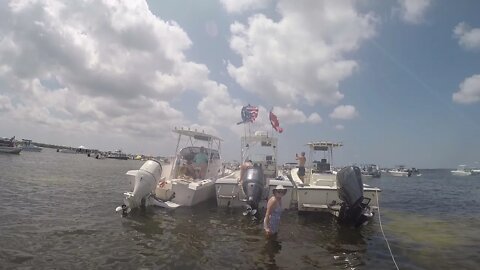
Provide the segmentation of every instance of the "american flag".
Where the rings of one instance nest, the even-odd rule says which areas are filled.
[[[243,106],[241,112],[242,121],[237,123],[238,124],[240,124],[250,122],[254,122],[258,115],[258,107],[248,104],[247,106]]]

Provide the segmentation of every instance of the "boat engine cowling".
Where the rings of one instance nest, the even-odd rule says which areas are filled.
[[[252,211],[253,216],[257,212],[259,204],[262,198],[264,187],[265,189],[265,179],[262,167],[255,166],[246,170],[244,178],[242,182],[242,188],[245,195],[246,195],[247,211]]]
[[[155,192],[156,187],[158,183],[161,178],[162,171],[162,167],[159,161],[153,160],[147,160],[142,166],[136,173],[135,178],[133,185],[133,191],[130,196],[127,200],[127,207],[134,208],[145,204],[146,197]]]
[[[372,215],[368,205],[371,199],[363,197],[363,185],[360,168],[354,166],[350,166],[342,169],[338,172],[336,178],[338,190],[338,196],[342,201],[338,219],[339,223],[358,227],[367,222],[368,218]]]

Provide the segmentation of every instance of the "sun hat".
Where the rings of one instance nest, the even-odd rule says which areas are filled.
[[[275,191],[286,191],[287,189],[282,185],[278,185],[272,190]]]

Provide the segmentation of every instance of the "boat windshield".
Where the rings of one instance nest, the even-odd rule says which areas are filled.
[[[201,152],[200,151],[201,147],[193,146],[189,146],[191,147],[186,147],[180,150],[179,155],[183,160],[189,161],[193,161],[194,158],[196,154]],[[209,148],[204,148],[205,150],[204,149],[205,154],[210,155],[209,160],[220,159],[219,153],[218,150]]]

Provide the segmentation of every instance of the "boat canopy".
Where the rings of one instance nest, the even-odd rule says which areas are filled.
[[[344,146],[343,145],[342,143],[337,143],[325,141],[322,141],[318,142],[311,142],[306,145],[309,146],[311,150],[320,151],[326,151],[331,148]]]
[[[211,140],[223,141],[222,139],[213,135],[207,134],[204,131],[200,132],[195,129],[196,130],[191,130],[190,128],[186,129],[182,128],[179,129],[175,127],[176,128],[172,131],[174,132],[180,135],[181,135],[194,138],[194,139],[202,141],[213,141]]]

